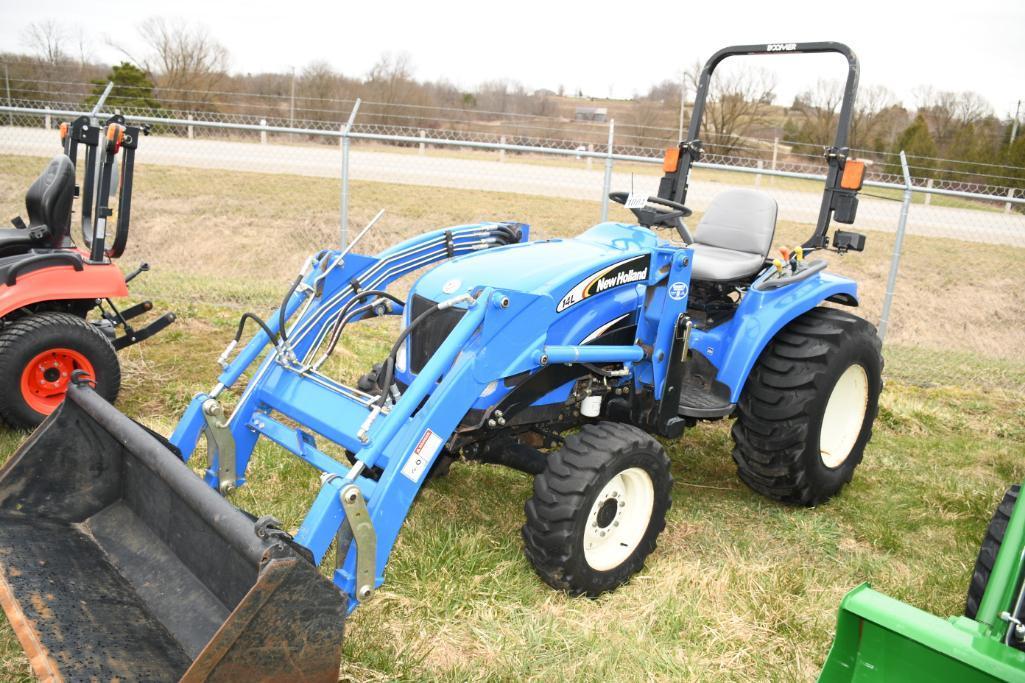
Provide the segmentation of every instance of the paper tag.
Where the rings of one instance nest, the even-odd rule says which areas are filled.
[[[444,444],[440,436],[427,429],[406,461],[401,470],[402,474],[415,483],[418,483],[428,465]]]
[[[644,195],[632,192],[628,196],[624,205],[628,209],[643,208],[647,203],[647,195]]]

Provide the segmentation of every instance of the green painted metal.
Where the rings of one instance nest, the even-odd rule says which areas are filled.
[[[1009,624],[999,618],[1003,611],[1013,611],[1025,565],[1025,505],[1015,505],[1007,525],[1005,533],[976,616],[976,620],[989,627],[998,639],[1003,640]]]
[[[963,617],[945,620],[872,590],[867,583],[848,592],[840,605],[836,637],[819,680],[823,683],[921,680],[966,683],[978,681],[1025,681],[1025,652],[1004,645],[985,625]]]

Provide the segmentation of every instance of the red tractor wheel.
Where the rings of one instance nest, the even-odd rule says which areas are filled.
[[[48,312],[28,316],[6,324],[0,331],[0,418],[14,428],[33,428],[58,407],[62,401],[74,371],[81,370],[94,379],[98,393],[112,403],[116,398],[120,387],[120,369],[115,351],[109,340],[100,331],[83,319],[67,313]]]
[[[82,370],[91,377],[95,377],[95,370],[85,355],[72,349],[64,348],[54,348],[43,351],[30,360],[25,366],[21,378],[21,397],[33,410],[44,415],[52,412],[62,401],[74,371]]]

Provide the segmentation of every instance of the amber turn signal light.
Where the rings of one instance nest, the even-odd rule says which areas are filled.
[[[665,150],[663,162],[663,170],[667,173],[675,173],[678,169],[679,163],[680,151],[678,147],[672,147]]]
[[[844,166],[843,173],[841,178],[840,187],[847,190],[859,191],[862,187],[863,183],[865,167],[865,162],[858,160],[847,160]]]

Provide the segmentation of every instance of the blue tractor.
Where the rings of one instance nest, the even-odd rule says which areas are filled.
[[[712,57],[701,75],[688,138],[667,152],[657,196],[610,195],[632,211],[637,222],[602,222],[575,238],[529,241],[528,225],[489,222],[436,230],[372,255],[329,249],[310,257],[275,314],[265,321],[247,312],[221,358],[223,370],[212,390],[196,395],[168,440],[111,408],[81,377],[62,404],[0,471],[0,589],[3,605],[40,676],[233,680],[246,676],[335,680],[344,617],[382,586],[391,549],[420,488],[457,458],[506,465],[535,475],[522,532],[526,556],[544,581],[571,594],[594,596],[616,588],[640,570],[665,525],[672,486],[669,461],[659,438],[674,439],[702,420],[733,419],[733,456],[741,479],[754,490],[778,501],[808,506],[824,503],[850,480],[871,435],[881,384],[881,344],[872,325],[844,309],[858,304],[856,282],[827,272],[816,250],[862,250],[864,236],[829,229],[831,220],[853,223],[864,165],[848,158],[847,137],[858,76],[855,54],[839,43],[782,43],[725,48]],[[711,73],[726,56],[780,52],[837,52],[850,64],[835,144],[826,151],[828,174],[818,222],[809,240],[782,259],[770,257],[777,219],[776,201],[754,189],[730,189],[712,201],[692,235],[685,225],[688,174],[701,155],[700,128]],[[321,472],[319,491],[298,531],[287,533],[276,520],[240,511],[223,495],[245,484],[249,461],[260,439],[275,444]],[[325,370],[350,325],[385,315],[401,316],[401,330],[386,358],[350,387]],[[397,279],[434,264],[403,299],[386,288]],[[187,466],[203,436],[209,465],[202,480]],[[317,570],[336,548],[330,582]],[[236,353],[248,323],[255,335]]]

